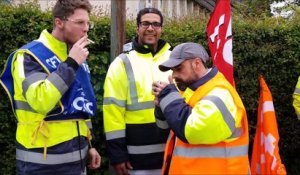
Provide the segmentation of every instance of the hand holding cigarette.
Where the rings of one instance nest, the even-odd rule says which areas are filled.
[[[94,42],[88,41],[90,40],[86,37],[88,36],[83,36],[85,37],[80,38],[72,47],[69,52],[69,57],[73,58],[80,66],[86,60],[89,54],[89,52],[87,46],[88,44]]]

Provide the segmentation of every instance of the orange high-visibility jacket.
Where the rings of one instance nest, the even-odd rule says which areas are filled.
[[[243,117],[240,124],[235,123],[237,132],[235,131],[230,137],[223,141],[216,144],[193,144],[185,143],[175,136],[173,132],[171,134],[167,143],[165,152],[163,174],[239,174],[249,174],[248,145],[248,126],[246,112],[243,104],[238,94],[220,72],[215,77],[197,89],[188,101],[188,103],[192,108],[213,89],[217,87],[227,89],[232,96],[237,108],[236,117],[237,118]]]

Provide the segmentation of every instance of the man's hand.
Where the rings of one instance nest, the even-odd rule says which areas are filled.
[[[88,167],[91,169],[96,169],[100,167],[101,163],[101,157],[95,148],[90,148],[88,152],[89,159],[89,163]]]
[[[169,75],[168,78],[170,84],[174,84],[174,81],[171,75]]]
[[[69,52],[69,57],[73,58],[78,64],[79,65],[81,65],[87,58],[89,54],[89,52],[87,48],[85,47],[90,43],[87,39],[87,36],[83,36],[85,37],[80,38],[72,47]]]
[[[133,168],[130,163],[129,161],[125,162],[119,164],[113,165],[114,168],[117,175],[129,175],[128,169],[131,169],[129,170],[133,169]]]
[[[159,106],[158,96],[160,93],[169,83],[159,81],[155,81],[154,83],[153,81],[152,88],[152,93],[155,97],[154,101],[156,106]]]

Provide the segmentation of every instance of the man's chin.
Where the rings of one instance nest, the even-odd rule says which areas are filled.
[[[156,43],[156,39],[154,38],[145,38],[144,42],[149,44],[153,44],[152,45]]]
[[[185,91],[187,87],[185,84],[181,83],[176,83],[177,88],[181,91]]]
[[[153,45],[151,46],[155,45],[155,42],[153,41],[146,41],[145,44],[148,45]]]

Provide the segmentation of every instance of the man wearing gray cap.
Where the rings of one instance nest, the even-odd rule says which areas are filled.
[[[200,44],[188,42],[178,45],[173,50],[168,60],[158,66],[161,71],[173,70],[172,77],[169,78],[170,84],[165,82],[154,82],[152,86],[156,106],[155,110],[156,122],[159,128],[171,128],[171,133],[167,142],[166,146],[164,159],[163,174],[248,174],[249,169],[248,150],[248,128],[246,112],[243,104],[237,92],[219,71],[216,67],[207,68],[207,64],[209,57],[205,49]],[[175,85],[172,81],[175,80]]]

